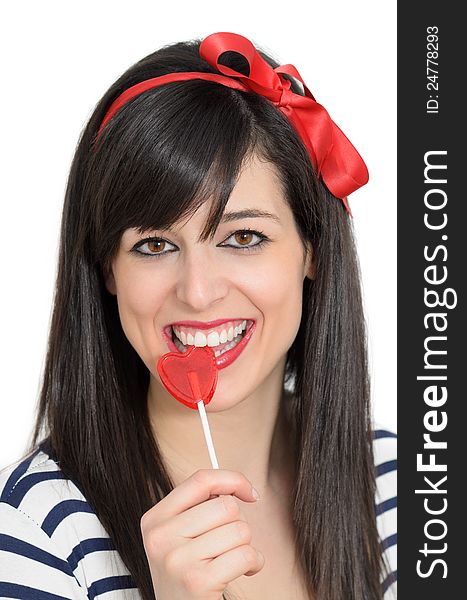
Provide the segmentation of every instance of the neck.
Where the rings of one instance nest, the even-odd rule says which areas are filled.
[[[283,388],[283,370],[269,378],[252,394],[230,408],[215,412],[207,405],[207,415],[213,443],[220,468],[239,471],[245,475],[258,490],[260,495],[281,491],[284,478],[289,479],[292,466],[292,442],[285,409],[285,401],[291,397]],[[198,410],[188,408],[173,399],[152,376],[148,392],[148,408],[151,425],[160,451],[175,487],[199,469],[212,468]]]

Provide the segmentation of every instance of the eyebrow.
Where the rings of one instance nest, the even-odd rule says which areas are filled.
[[[224,214],[221,220],[222,223],[229,222],[246,218],[268,218],[280,222],[280,220],[278,216],[272,213],[265,211],[257,209],[242,209],[244,210],[223,213]]]

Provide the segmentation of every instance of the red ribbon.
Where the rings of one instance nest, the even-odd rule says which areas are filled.
[[[226,86],[243,91],[258,93],[273,102],[292,124],[304,143],[314,164],[316,171],[332,194],[343,201],[347,211],[351,214],[347,201],[347,196],[368,182],[369,177],[366,165],[359,153],[338,126],[333,122],[325,108],[317,103],[295,67],[291,63],[273,68],[264,60],[250,40],[238,34],[227,32],[218,32],[207,36],[200,45],[200,56],[224,75],[199,72],[176,72],[146,80],[127,89],[111,104],[99,128],[98,138],[108,122],[119,109],[133,97],[153,87],[176,81],[199,79],[214,81]],[[228,51],[233,51],[242,55],[249,65],[249,77],[218,62],[221,55]],[[291,82],[283,77],[284,73],[294,77],[302,83],[305,95],[297,94],[290,90]]]

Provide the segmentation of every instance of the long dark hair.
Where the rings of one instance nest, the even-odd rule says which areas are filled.
[[[203,202],[212,200],[212,210],[200,239],[212,239],[244,160],[254,154],[274,164],[302,240],[313,247],[317,278],[304,280],[302,317],[298,334],[287,354],[284,384],[293,386],[292,402],[287,408],[294,428],[296,480],[292,493],[297,552],[310,590],[321,600],[381,600],[380,575],[384,569],[375,516],[375,480],[369,400],[366,337],[358,266],[351,220],[343,205],[317,180],[306,149],[286,117],[270,102],[259,95],[234,90],[213,82],[195,80],[172,83],[146,91],[129,102],[113,117],[96,144],[96,134],[107,108],[122,91],[140,81],[175,71],[218,72],[199,56],[199,39],[164,46],[129,68],[105,93],[82,131],[70,170],[63,210],[58,268],[52,320],[36,423],[31,438],[30,452],[47,437],[66,476],[76,480],[113,542],[145,600],[155,597],[140,530],[140,517],[174,488],[147,418],[148,371],[122,330],[115,297],[107,291],[104,280],[126,228],[162,229],[192,215]],[[221,62],[247,74],[247,68],[235,53],[225,53]],[[279,63],[258,48],[264,59],[275,68]],[[295,93],[302,93],[300,85],[289,76]]]

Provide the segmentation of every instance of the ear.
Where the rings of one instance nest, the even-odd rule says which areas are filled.
[[[313,249],[310,243],[308,243],[306,249],[305,256],[305,260],[303,272],[303,278],[307,277],[311,280],[314,280],[316,275],[315,266],[316,268]]]
[[[110,271],[106,273],[104,273],[104,278],[106,287],[109,292],[113,295],[117,295],[115,279],[111,268]]]

